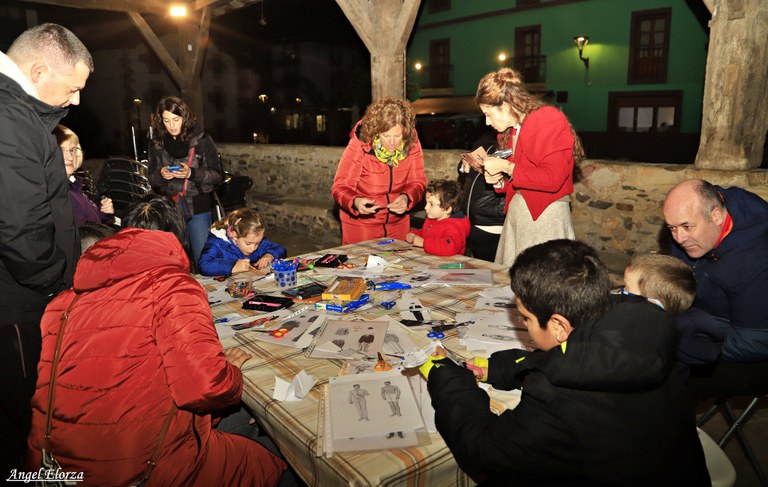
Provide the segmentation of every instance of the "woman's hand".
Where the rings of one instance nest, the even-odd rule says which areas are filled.
[[[368,198],[362,197],[356,197],[353,201],[353,205],[361,215],[367,215],[375,213],[380,207],[376,205],[374,200]]]
[[[182,163],[178,165],[180,166],[179,170],[175,171],[169,171],[167,166],[162,167],[160,172],[162,177],[167,180],[174,179],[188,179],[191,173],[191,169],[186,163]]]
[[[511,177],[514,168],[514,164],[507,160],[496,157],[487,157],[484,161],[484,173],[486,182],[490,184],[496,184],[500,182],[506,174]]]
[[[232,348],[224,350],[225,357],[227,361],[236,367],[241,368],[244,363],[248,360],[252,358],[252,356],[239,348]]]
[[[114,207],[112,199],[108,197],[102,197],[101,202],[100,211],[105,214],[112,215],[114,214]]]
[[[275,258],[270,254],[266,254],[263,256],[257,261],[256,266],[257,269],[263,269],[269,266],[272,261]]]
[[[239,259],[234,265],[231,271],[233,274],[243,272],[250,270],[251,266],[249,259],[245,258],[246,259]]]
[[[408,197],[404,194],[400,194],[395,200],[388,205],[389,211],[396,214],[404,214],[408,206],[408,201],[409,203]]]

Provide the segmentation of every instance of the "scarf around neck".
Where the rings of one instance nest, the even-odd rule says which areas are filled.
[[[184,141],[181,136],[174,138],[170,134],[166,133],[163,138],[163,147],[168,154],[175,158],[183,158],[189,155],[189,146],[188,142]]]
[[[408,154],[403,152],[404,142],[401,142],[399,146],[392,152],[385,148],[381,142],[378,134],[373,140],[372,145],[376,158],[381,162],[391,166],[397,167],[400,161],[404,160]]]

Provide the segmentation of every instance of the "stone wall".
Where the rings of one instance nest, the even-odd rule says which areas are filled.
[[[624,256],[658,250],[667,237],[660,211],[664,196],[671,187],[686,178],[702,178],[723,186],[740,186],[768,199],[768,170],[736,171],[697,170],[690,165],[672,165],[588,160],[581,163],[581,179],[575,186],[572,206],[576,236],[603,252]],[[340,226],[330,191],[338,162],[344,149],[340,147],[250,144],[218,144],[225,169],[237,175],[249,175],[255,180],[248,201],[262,213],[269,224],[330,244],[341,242]],[[428,178],[456,177],[457,151],[426,150],[425,165]]]

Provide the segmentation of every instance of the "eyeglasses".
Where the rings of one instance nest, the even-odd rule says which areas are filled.
[[[66,149],[62,147],[61,148],[62,152],[64,153],[68,153],[73,157],[78,155],[82,153],[82,149],[78,147],[75,147],[70,149]]]

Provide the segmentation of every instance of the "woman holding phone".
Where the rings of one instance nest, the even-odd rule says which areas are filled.
[[[196,122],[196,118],[187,104],[178,97],[169,96],[160,100],[152,117],[151,124],[153,137],[148,152],[148,165],[149,181],[154,191],[158,194],[184,200],[181,205],[189,208],[186,239],[189,245],[193,264],[196,269],[212,223],[212,194],[222,182],[222,169],[214,141]]]

